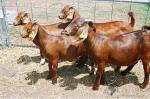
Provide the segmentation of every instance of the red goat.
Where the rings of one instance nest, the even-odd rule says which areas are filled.
[[[62,23],[60,22],[58,23],[46,25],[42,25],[42,27],[48,31],[50,31],[49,34],[51,35],[55,35],[60,36],[61,34],[61,32],[64,28],[65,30],[65,27],[71,22],[66,23]],[[20,11],[17,15],[13,24],[15,25],[13,26],[17,26],[22,25],[23,26],[28,23],[31,22],[31,18],[30,18],[28,13],[25,11]],[[77,63],[77,67],[79,65],[84,65],[85,61],[84,63],[86,57],[84,56],[83,56],[80,58],[79,59],[76,63]],[[41,48],[40,50],[41,59],[40,63],[42,66],[45,62],[45,59]]]
[[[51,33],[48,33],[48,31],[40,25],[36,23],[28,22],[30,23],[25,24],[22,30],[21,34],[22,38],[30,38],[40,49],[43,53],[44,56],[48,59],[49,71],[51,74],[52,82],[53,84],[57,83],[57,73],[58,63],[60,59],[65,59],[71,61],[75,60],[79,57],[85,54],[85,50],[84,45],[83,43],[76,43],[76,42],[78,38],[73,36],[59,36],[51,35]]]
[[[100,82],[102,82],[103,78],[104,78],[105,68],[108,63],[115,64],[119,66],[117,67],[124,66],[128,66],[128,67],[123,73],[124,75],[133,68],[133,67],[137,62],[137,61],[141,59],[143,64],[144,71],[144,75],[145,75],[143,83],[141,84],[140,85],[141,88],[145,88],[149,81],[149,72],[150,68],[149,64],[150,60],[150,32],[145,32],[141,30],[128,33],[120,34],[113,35],[109,36],[107,34],[96,31],[96,28],[92,22],[90,22],[87,24],[83,19],[79,18],[75,20],[66,27],[72,32],[76,32],[74,33],[80,32],[79,34],[85,33],[83,29],[82,28],[84,27],[89,28],[87,34],[87,39],[86,37],[84,43],[86,47],[86,49],[92,62],[93,60],[94,64],[98,65],[98,69],[96,73],[96,78],[95,83],[93,87],[93,90],[98,90]],[[77,25],[78,29],[76,27]]]
[[[109,35],[115,34],[119,34],[128,32],[132,32],[133,30],[133,28],[135,24],[135,20],[134,16],[132,12],[129,12],[128,14],[131,19],[131,22],[129,23],[122,21],[116,21],[101,23],[93,23],[96,27],[97,30]],[[80,15],[76,9],[72,6],[70,5],[66,5],[61,11],[59,16],[59,20],[60,19],[66,22],[71,22],[75,19],[79,18],[80,16]],[[64,32],[63,32],[64,34],[66,33]],[[66,29],[67,31],[67,28]]]

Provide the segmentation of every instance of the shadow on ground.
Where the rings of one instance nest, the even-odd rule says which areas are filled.
[[[65,87],[66,90],[73,90],[77,88],[78,84],[81,84],[87,86],[92,87],[93,84],[95,79],[95,75],[90,76],[89,74],[88,76],[89,70],[90,69],[86,66],[80,69],[78,67],[67,65],[64,66],[59,68],[58,71],[59,75],[62,79],[57,82],[61,84],[60,85],[61,87]],[[115,92],[115,87],[119,87],[123,85],[132,83],[136,85],[140,84],[139,83],[137,77],[134,73],[129,73],[129,74],[125,76],[121,76],[120,74],[113,71],[106,71],[105,74],[105,82],[104,86],[108,86],[109,90],[111,90],[112,94]],[[47,71],[40,73],[36,72],[38,71],[33,71],[29,73],[28,73],[26,78],[24,79],[29,80],[29,83],[27,84],[31,85],[37,83],[38,80],[41,79],[47,79],[48,73],[48,71]],[[83,74],[85,75],[81,77],[77,77],[75,76],[83,75]]]
[[[25,65],[30,63],[31,62],[40,63],[40,56],[35,56],[31,57],[27,55],[22,55],[24,56],[20,56],[17,60],[17,62],[18,64],[23,63]]]

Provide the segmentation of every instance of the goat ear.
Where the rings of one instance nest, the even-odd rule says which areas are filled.
[[[96,27],[91,20],[90,22],[88,22],[89,27],[93,29],[94,32],[96,32]]]
[[[67,20],[68,19],[72,20],[75,12],[75,10],[73,8],[69,10],[69,15],[67,16]]]
[[[36,22],[33,22],[32,25],[32,30],[36,29],[38,26]]]
[[[32,31],[29,36],[30,41],[31,40],[34,40],[35,36],[36,37],[38,30],[39,26],[35,23],[33,23],[32,26]]]
[[[25,16],[29,16],[29,14],[27,12],[23,15]]]
[[[21,17],[25,17],[23,16],[27,15],[26,11],[21,11],[20,14],[21,12]]]
[[[87,25],[81,28],[81,34],[78,36],[82,39],[86,39],[88,36],[88,30],[89,26]]]

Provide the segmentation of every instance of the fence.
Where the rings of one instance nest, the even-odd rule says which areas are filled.
[[[123,2],[120,0],[4,0],[6,1],[2,0],[4,2],[3,9],[4,7],[6,11],[5,22],[6,20],[8,24],[11,24],[14,19],[14,18],[18,11],[24,10],[29,12],[31,16],[32,19],[35,19],[39,21],[39,23],[44,24],[50,24],[54,23],[59,22],[58,15],[59,11],[63,8],[64,5],[68,4],[72,4],[76,7],[74,8],[78,9],[78,10],[82,17],[98,22],[104,22],[114,20],[118,20],[129,21],[129,19],[127,13],[130,11],[134,12],[136,17],[136,25],[135,29],[141,28],[141,26],[146,25],[144,24],[150,25],[150,3],[146,2],[134,2],[131,0],[126,1],[128,2]],[[18,43],[18,39],[15,40],[14,41],[15,37],[19,37],[18,38],[21,36],[18,36],[19,32],[16,28],[10,25],[7,26],[10,27],[5,29],[8,29],[10,36],[11,43]],[[22,43],[22,39],[19,39],[21,42]],[[7,36],[9,35],[4,35]],[[137,0],[133,0],[135,1]]]
[[[4,6],[3,6],[4,4],[3,0],[0,0],[0,43],[1,45],[0,46],[4,47],[8,46],[6,47],[10,46],[9,38],[8,31],[8,27],[6,26],[8,26],[5,18],[6,12]]]

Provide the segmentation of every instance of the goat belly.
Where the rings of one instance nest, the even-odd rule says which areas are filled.
[[[122,57],[119,58],[109,57],[108,62],[109,63],[120,66],[126,66],[132,64],[136,62],[140,59],[138,55],[137,55],[133,57],[132,56],[130,57],[126,57],[120,58]],[[123,58],[124,58],[124,59],[123,60]]]

